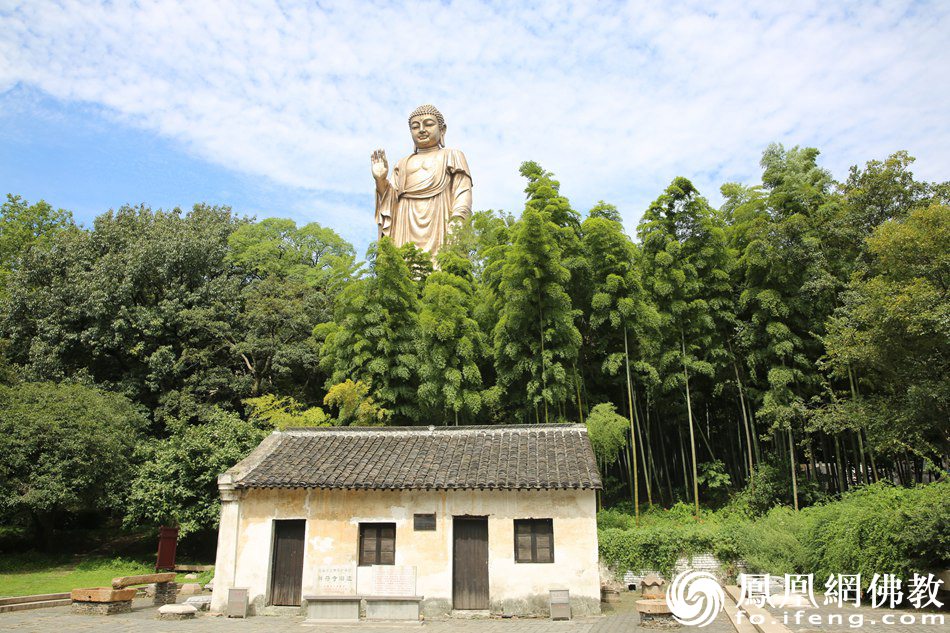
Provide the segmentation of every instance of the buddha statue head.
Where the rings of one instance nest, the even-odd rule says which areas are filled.
[[[427,150],[439,147],[444,147],[444,138],[447,127],[443,116],[435,106],[426,104],[415,109],[409,116],[409,127],[412,135],[416,150]]]

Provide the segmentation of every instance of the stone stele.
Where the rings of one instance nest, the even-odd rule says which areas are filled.
[[[434,257],[445,243],[447,236],[454,224],[470,217],[472,206],[472,180],[465,156],[461,151],[445,147],[444,140],[447,127],[443,116],[433,105],[422,105],[410,114],[409,126],[415,147],[413,153],[399,160],[390,175],[385,150],[377,149],[371,156],[372,173],[376,184],[376,206],[375,217],[379,230],[379,237],[388,236],[398,246],[411,242]]]

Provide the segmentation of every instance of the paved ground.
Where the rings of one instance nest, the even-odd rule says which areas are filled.
[[[66,607],[0,614],[0,632],[13,631],[27,633],[259,633],[326,633],[341,631],[373,633],[510,633],[623,633],[649,630],[639,627],[639,618],[634,609],[635,593],[624,593],[620,604],[604,606],[604,616],[564,622],[553,622],[541,619],[491,619],[427,621],[424,625],[375,625],[371,624],[320,626],[305,625],[303,616],[259,616],[246,619],[230,619],[203,614],[193,621],[161,621],[156,618],[157,608],[151,605],[150,600],[137,600],[131,614],[108,616],[75,615]],[[795,610],[789,610],[787,616],[780,610],[772,609],[775,620],[797,633],[840,633],[858,630],[869,630],[884,633],[945,633],[950,630],[950,615],[945,614],[946,624],[922,624],[920,615],[938,615],[933,612],[920,612],[912,610],[886,610],[863,607],[833,610],[823,608],[806,612],[801,620],[816,612],[822,616],[822,623],[795,622]],[[725,614],[721,614],[711,625],[700,630],[704,633],[736,633]],[[841,613],[840,623],[827,620],[830,613]],[[891,616],[896,623],[886,625],[882,620],[885,615]],[[912,615],[918,618],[913,624],[905,620]],[[691,629],[680,628],[683,633]]]
[[[161,621],[156,618],[157,609],[147,600],[136,601],[131,614],[104,616],[73,615],[68,607],[64,607],[0,614],[0,631],[14,631],[28,633],[212,633],[325,633],[344,631],[375,633],[408,633],[414,631],[430,633],[626,633],[639,630],[639,618],[632,607],[637,594],[624,594],[622,602],[617,605],[605,605],[605,614],[601,617],[563,622],[556,622],[540,619],[490,619],[428,621],[423,625],[374,625],[363,623],[356,625],[311,626],[303,624],[304,617],[276,616],[259,616],[246,619],[230,619],[202,614],[194,621]],[[735,633],[725,614],[702,631],[706,633]]]

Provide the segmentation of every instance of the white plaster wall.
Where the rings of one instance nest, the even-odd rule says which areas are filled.
[[[573,598],[589,599],[600,603],[595,495],[593,491],[424,491],[280,490],[249,490],[242,494],[239,511],[230,515],[238,523],[233,581],[228,573],[216,573],[213,609],[223,609],[228,586],[249,588],[251,601],[260,606],[268,603],[274,519],[307,519],[302,595],[316,594],[316,571],[319,566],[357,564],[358,524],[364,522],[396,522],[396,564],[417,567],[417,596],[452,602],[452,516],[487,516],[489,537],[489,595],[493,606],[507,600],[545,600],[549,589],[569,589]],[[555,562],[547,564],[514,563],[514,518],[553,518]],[[413,513],[436,513],[436,531],[413,531]],[[234,537],[227,537],[223,520],[219,540],[218,561],[231,563],[231,555],[220,548],[235,549]],[[357,575],[357,593],[369,593],[372,585],[371,568],[361,567]]]

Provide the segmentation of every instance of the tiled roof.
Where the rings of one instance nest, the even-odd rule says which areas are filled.
[[[601,480],[586,429],[583,425],[552,424],[548,425],[450,427],[344,427],[293,429],[272,433],[251,455],[225,474],[236,488],[441,489],[600,489]]]

